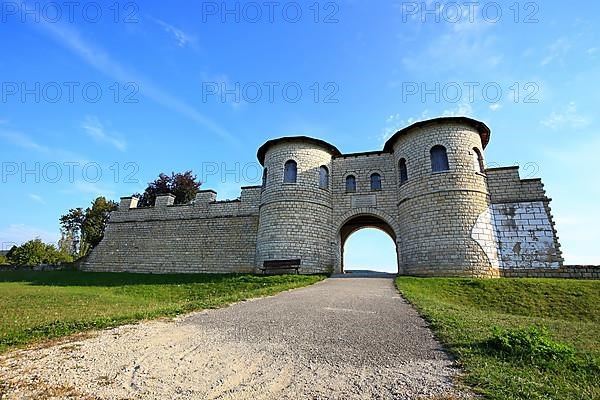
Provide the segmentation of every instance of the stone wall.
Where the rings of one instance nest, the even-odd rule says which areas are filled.
[[[81,269],[91,271],[137,272],[144,273],[195,273],[208,272],[215,273],[254,272],[260,188],[243,188],[240,200],[223,202],[215,202],[216,193],[212,191],[201,191],[191,205],[173,206],[173,199],[170,195],[158,197],[155,207],[145,208],[137,208],[135,199],[123,198],[118,210],[112,213],[103,240],[81,264]]]
[[[480,216],[488,210],[490,204],[485,174],[480,172],[474,162],[475,149],[482,153],[483,145],[479,131],[466,124],[448,123],[426,125],[400,136],[393,145],[395,166],[403,157],[407,163],[408,181],[398,187],[398,212],[401,241],[402,271],[407,274],[422,276],[477,276],[494,277],[499,275],[497,267],[486,250],[473,235],[473,229],[488,229]],[[449,171],[432,172],[430,151],[436,144],[446,147],[449,165]]]
[[[547,197],[542,183],[540,179],[532,179],[520,180],[518,167],[506,167],[487,170],[492,206],[493,219],[496,231],[501,270],[518,269],[545,268],[558,268],[562,266],[563,260],[553,219],[549,205],[551,200]]]
[[[333,271],[332,226],[332,205],[331,188],[332,182],[330,173],[329,187],[321,188],[319,184],[319,167],[324,166],[331,172],[332,153],[316,142],[300,140],[290,140],[269,147],[265,155],[264,163],[267,173],[266,184],[261,196],[260,215],[258,230],[256,268],[262,267],[265,260],[301,259],[300,273],[324,273]],[[297,178],[295,183],[284,183],[284,165],[291,160],[297,162]]]
[[[509,278],[552,278],[575,279],[583,279],[596,280],[600,279],[600,266],[563,266],[555,269],[541,268],[506,269],[501,270],[501,276]]]
[[[557,271],[563,263],[549,202],[540,179],[520,179],[517,167],[484,169],[483,151],[489,140],[490,131],[483,123],[466,118],[440,118],[417,123],[394,134],[380,151],[343,154],[335,147],[318,139],[299,137],[274,139],[261,146],[257,155],[266,172],[265,186],[244,188],[238,201],[217,202],[215,191],[201,191],[191,205],[173,206],[174,196],[160,196],[153,208],[138,208],[136,198],[123,198],[118,211],[111,215],[105,238],[82,264],[88,270],[150,272],[255,272],[268,260],[301,259],[300,273],[343,272],[343,243],[354,232],[365,227],[376,227],[388,233],[396,243],[399,273],[420,276],[456,276],[495,277],[538,268]],[[446,147],[449,167],[447,171],[432,172],[430,150],[437,145]],[[284,166],[290,159],[297,163],[297,180],[292,183],[284,183]],[[330,174],[327,187],[320,187],[320,167],[326,167]],[[408,181],[399,181],[399,161],[406,160]],[[346,190],[346,179],[350,174],[356,178],[356,191]],[[371,189],[371,176],[376,173],[381,176],[381,188]]]
[[[394,166],[392,153],[384,152],[363,153],[343,155],[333,158],[332,190],[333,199],[335,206],[333,210],[333,220],[335,225],[331,240],[334,244],[335,260],[335,270],[341,273],[343,257],[342,249],[343,244],[340,232],[344,224],[359,216],[369,215],[378,218],[385,224],[389,225],[392,230],[397,231],[397,219],[396,213],[397,195],[397,174]],[[374,172],[381,176],[381,190],[371,190],[371,176]],[[356,178],[356,192],[346,192],[346,178],[349,174]],[[398,250],[400,247],[398,232],[394,232],[394,238]],[[379,227],[372,225],[365,225],[362,227]]]
[[[478,218],[471,232],[472,239],[476,241],[485,253],[490,263],[494,269],[499,269],[500,265],[497,232],[495,225],[493,206],[491,206],[483,212]]]

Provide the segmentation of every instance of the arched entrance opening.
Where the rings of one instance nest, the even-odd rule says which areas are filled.
[[[358,215],[353,217],[343,224],[339,231],[339,236],[340,272],[344,273],[356,269],[365,269],[397,273],[399,272],[398,262],[399,258],[397,235],[393,228],[380,217],[373,215]],[[385,251],[394,253],[394,260],[392,268],[390,268],[389,256],[386,263],[388,268],[381,268],[387,266],[377,265],[380,260],[385,260]],[[363,260],[356,260],[357,257],[353,257],[357,262],[350,262],[346,256],[356,256],[356,252],[361,253],[358,258]],[[368,260],[372,260],[372,264],[368,265],[364,260]],[[378,232],[373,235],[373,231]],[[384,257],[380,257],[383,253]]]

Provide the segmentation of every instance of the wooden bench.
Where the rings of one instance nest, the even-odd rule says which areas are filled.
[[[301,263],[301,259],[291,259],[289,260],[273,260],[263,261],[263,265],[260,269],[265,275],[268,270],[274,271],[283,270],[289,270],[294,269],[296,272],[296,274],[299,274],[299,270]]]

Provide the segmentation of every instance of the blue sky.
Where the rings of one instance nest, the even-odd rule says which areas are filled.
[[[549,195],[567,263],[600,264],[600,217],[597,208],[600,192],[595,164],[600,143],[597,117],[600,100],[600,28],[595,20],[600,10],[597,2],[588,1],[570,5],[560,2],[438,2],[362,1],[280,2],[271,8],[262,2],[74,2],[2,2],[0,32],[2,37],[0,119],[0,158],[2,162],[0,243],[18,243],[36,236],[52,242],[59,238],[58,217],[71,207],[86,206],[99,194],[115,199],[141,190],[160,172],[194,170],[205,182],[202,187],[216,189],[221,199],[238,197],[240,186],[259,182],[255,151],[267,139],[285,135],[302,134],[323,138],[347,153],[380,149],[389,134],[415,121],[442,115],[467,115],[484,121],[492,128],[492,138],[485,155],[489,166],[520,164],[522,177],[542,177]],[[363,253],[377,254],[372,263],[385,266],[395,262],[392,252],[372,252],[387,239],[361,230]],[[357,254],[346,264],[362,264]]]

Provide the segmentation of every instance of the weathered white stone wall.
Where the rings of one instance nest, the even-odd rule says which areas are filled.
[[[554,245],[554,231],[543,202],[524,202],[497,204],[492,206],[498,239],[500,259],[500,267],[505,269],[518,268],[560,268],[560,263],[557,259],[557,251]]]
[[[555,268],[563,267],[563,260],[557,234],[549,204],[551,200],[547,196],[543,185],[540,179],[519,179],[519,167],[501,167],[487,170],[493,213],[499,249],[500,266],[505,272],[510,269]]]
[[[494,212],[492,206],[491,206],[483,212],[477,220],[472,230],[471,237],[479,244],[486,255],[492,267],[496,268],[500,267],[498,252],[498,243],[496,227],[494,219]]]

